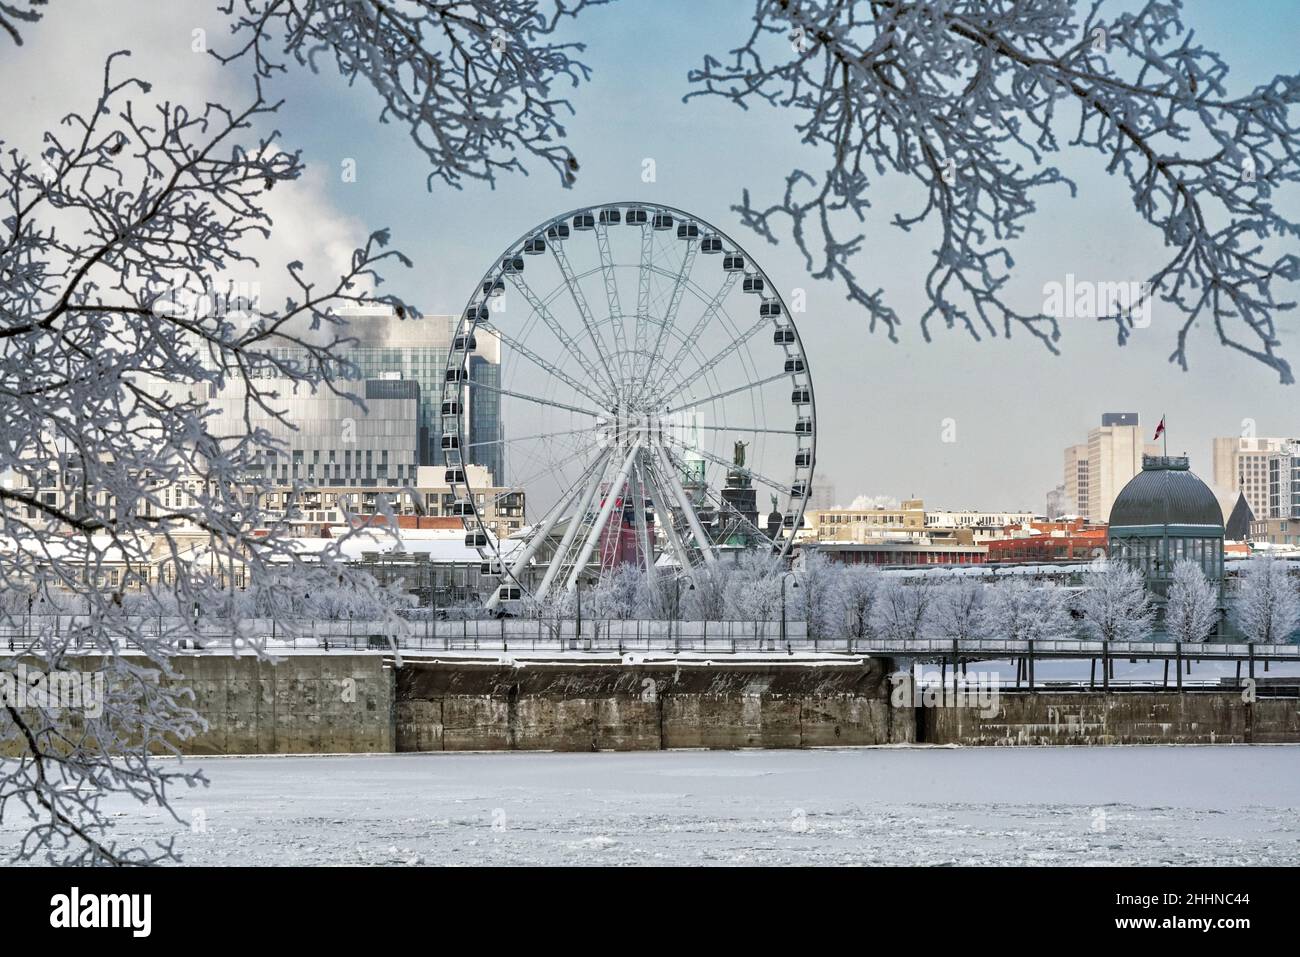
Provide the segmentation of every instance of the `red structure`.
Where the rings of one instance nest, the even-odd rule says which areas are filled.
[[[1090,560],[1108,554],[1107,526],[1088,526],[1082,518],[1059,522],[1032,522],[1029,527],[1036,535],[1020,526],[1011,526],[1005,530],[1010,537],[990,540],[985,543],[988,549],[987,562],[1077,562]]]

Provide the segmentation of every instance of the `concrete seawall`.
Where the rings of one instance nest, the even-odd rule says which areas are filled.
[[[383,653],[288,654],[277,663],[219,654],[185,655],[174,661],[209,728],[179,745],[189,755],[499,750],[624,751],[684,748],[815,748],[917,743],[980,746],[1154,744],[1300,743],[1300,698],[1278,696],[1246,702],[1237,690],[1141,691],[1003,691],[987,718],[975,707],[896,707],[891,704],[891,660],[843,655],[808,658],[567,654],[563,657],[504,659],[497,655],[406,658],[399,667]],[[0,755],[13,756],[25,750],[13,725],[1,714]],[[83,723],[75,710],[65,710],[59,719],[74,733]],[[68,669],[96,670],[96,658],[68,659]]]
[[[889,708],[886,674],[880,660],[857,659],[829,662],[655,660],[623,661],[551,661],[512,665],[490,660],[408,661],[397,676],[397,750],[652,750],[678,748],[797,748],[904,743],[913,740],[912,712]]]
[[[246,655],[180,655],[172,664],[183,677],[176,682],[193,690],[193,707],[207,723],[207,729],[178,744],[182,753],[199,755],[390,752],[395,750],[393,715],[393,672],[381,655],[342,654],[290,656],[275,664]],[[12,723],[4,718],[0,756],[14,756],[26,750]],[[81,716],[74,708],[60,711],[57,721],[75,737],[83,726]],[[66,659],[66,669],[93,674],[99,668],[99,658],[87,656]]]
[[[1300,743],[1300,702],[1295,698],[1262,698],[1247,704],[1238,691],[1178,693],[1177,692],[1134,692],[1001,693],[997,714],[985,718],[976,708],[928,708],[920,720],[920,739],[923,743],[997,746],[1050,745]]]

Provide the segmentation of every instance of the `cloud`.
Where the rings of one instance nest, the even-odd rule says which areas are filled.
[[[0,88],[5,91],[5,108],[0,126],[4,146],[37,158],[47,129],[68,138],[74,129],[58,125],[67,113],[90,113],[102,88],[104,63],[111,53],[125,48],[134,54],[115,63],[114,78],[137,76],[151,84],[151,92],[132,95],[137,115],[147,116],[156,103],[184,104],[196,114],[210,101],[236,108],[247,105],[254,94],[247,63],[223,66],[205,50],[226,40],[228,30],[214,4],[200,0],[168,0],[166,4],[143,0],[64,0],[52,6],[44,20],[26,27],[23,47],[7,46],[0,61]],[[302,297],[285,270],[289,262],[302,261],[306,279],[331,287],[348,267],[354,249],[364,244],[369,231],[362,222],[339,211],[330,201],[326,178],[332,167],[309,165],[299,180],[278,183],[261,201],[273,224],[269,238],[251,237],[241,249],[257,260],[257,265],[236,263],[216,281],[259,291],[264,309],[281,307],[286,296]],[[280,147],[291,151],[295,144],[283,143]]]

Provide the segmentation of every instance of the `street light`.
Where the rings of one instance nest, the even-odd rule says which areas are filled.
[[[787,578],[796,576],[793,571],[787,571],[782,574],[781,581],[781,641],[786,644],[789,651],[789,644],[787,634],[786,591],[786,584]],[[797,577],[792,587],[797,589],[799,586]]]

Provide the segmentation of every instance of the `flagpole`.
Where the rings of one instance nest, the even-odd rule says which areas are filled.
[[[1162,413],[1162,418],[1161,423],[1163,427],[1162,434],[1164,444],[1163,449],[1164,455],[1167,459],[1167,434],[1166,413]]]

